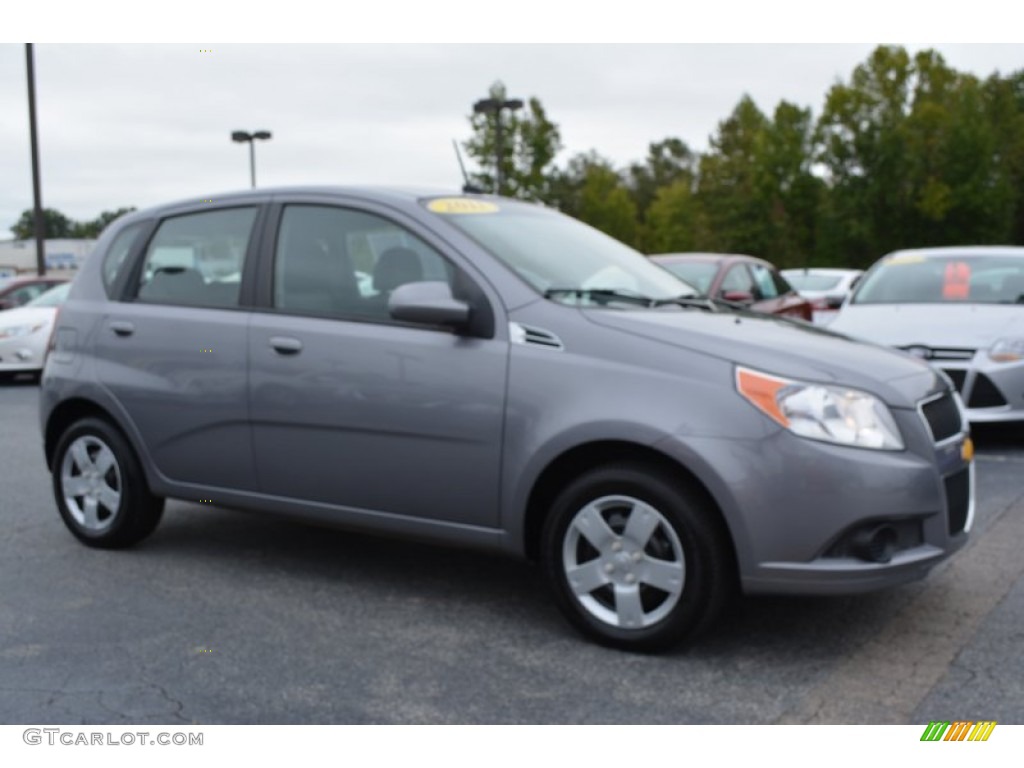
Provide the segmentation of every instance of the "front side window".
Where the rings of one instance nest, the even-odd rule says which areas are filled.
[[[756,287],[746,266],[742,264],[737,264],[730,268],[723,280],[720,291],[721,294],[736,292],[746,293],[756,297]]]
[[[404,228],[385,218],[362,211],[337,207],[309,205],[289,205],[284,209],[276,245],[274,275],[274,307],[298,313],[383,321],[389,321],[388,300],[394,290],[405,284],[426,281],[443,281],[454,287],[455,268],[432,247]]]
[[[751,269],[760,298],[765,299],[774,299],[785,293],[789,292],[789,286],[784,283],[781,277],[776,277],[770,269],[758,264],[752,264]]]
[[[253,206],[177,216],[163,221],[148,246],[138,287],[138,299],[144,302],[227,308],[238,306],[239,294],[244,261],[257,211]]]

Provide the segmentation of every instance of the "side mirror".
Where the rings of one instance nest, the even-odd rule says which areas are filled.
[[[748,291],[730,290],[722,292],[722,298],[726,301],[742,304],[749,304],[754,302],[754,296]]]
[[[448,284],[442,281],[429,281],[404,284],[396,288],[389,297],[388,306],[390,315],[397,320],[432,325],[463,326],[469,321],[470,307],[466,302],[455,299]]]
[[[825,297],[825,304],[828,309],[837,309],[841,307],[845,298],[843,295],[830,295]]]

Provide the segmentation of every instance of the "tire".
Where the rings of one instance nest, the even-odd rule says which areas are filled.
[[[569,483],[554,501],[542,534],[542,564],[559,609],[580,632],[602,644],[631,651],[654,652],[670,649],[711,624],[734,593],[736,579],[731,547],[715,510],[710,509],[704,497],[667,474],[642,465],[608,465],[587,472]]]
[[[107,422],[96,418],[86,418],[72,424],[61,437],[55,451],[52,476],[55,499],[62,519],[73,535],[88,546],[109,549],[129,547],[153,533],[161,518],[165,500],[151,494],[135,453],[121,433]]]

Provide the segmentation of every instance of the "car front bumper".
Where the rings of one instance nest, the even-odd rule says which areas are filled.
[[[992,361],[985,350],[977,350],[969,360],[930,359],[931,364],[945,373],[952,381],[964,401],[968,420],[973,423],[990,423],[1024,421],[1024,361],[1003,363]]]
[[[882,451],[852,448],[800,438],[781,428],[756,441],[696,439],[677,449],[678,460],[692,467],[698,460],[711,475],[698,473],[722,511],[734,542],[742,587],[746,593],[801,594],[837,594],[862,592],[892,586],[919,578],[966,543],[974,514],[974,474],[970,439],[964,428],[938,442],[933,441],[920,410],[893,411],[908,447],[901,451]],[[881,555],[865,544],[877,535],[890,542]]]

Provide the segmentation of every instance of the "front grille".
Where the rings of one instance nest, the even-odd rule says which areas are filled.
[[[926,403],[921,408],[922,412],[932,434],[933,440],[937,443],[959,434],[963,428],[961,414],[952,394],[947,393],[938,398]]]
[[[967,371],[962,369],[943,369],[943,372],[950,378],[958,392],[962,393],[967,373]]]
[[[972,360],[977,350],[972,349],[952,348],[931,348],[930,360]]]
[[[974,379],[967,405],[971,408],[982,408],[1003,406],[1008,403],[1001,393],[987,376],[979,372]]]
[[[962,531],[965,527],[969,510],[970,498],[970,478],[969,469],[966,468],[944,479],[948,513],[948,526],[949,534],[953,535]]]

